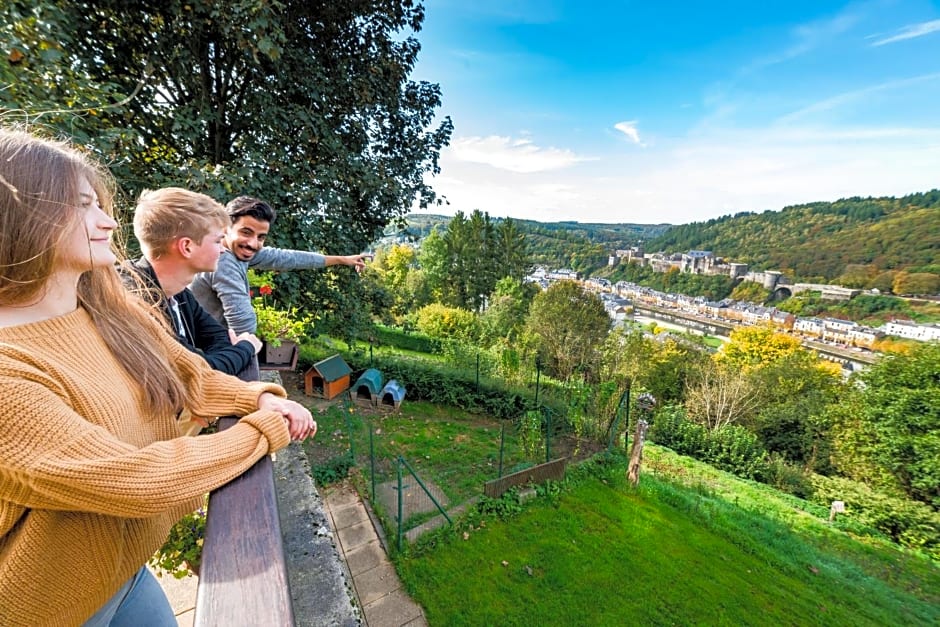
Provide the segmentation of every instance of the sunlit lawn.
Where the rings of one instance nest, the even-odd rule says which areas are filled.
[[[451,409],[444,411],[432,404],[419,401],[403,402],[399,411],[376,411],[353,404],[336,404],[326,411],[317,415],[320,435],[306,446],[314,464],[347,454],[352,445],[359,467],[365,472],[371,468],[370,456],[374,454],[379,472],[392,474],[394,460],[402,456],[423,479],[434,481],[455,504],[482,493],[482,484],[499,476],[502,422],[496,419]],[[515,429],[507,428],[503,451],[503,469],[505,473],[525,462]]]
[[[589,477],[562,495],[555,505],[542,498],[509,521],[491,520],[464,535],[454,532],[417,556],[399,556],[398,568],[410,592],[425,609],[431,625],[651,625],[655,624],[798,625],[926,625],[940,622],[940,570],[937,565],[887,546],[861,545],[838,531],[823,531],[809,537],[771,516],[747,510],[700,487],[681,487],[647,474],[637,492],[625,486],[619,470],[605,480]]]

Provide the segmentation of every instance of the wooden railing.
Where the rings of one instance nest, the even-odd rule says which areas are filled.
[[[208,515],[197,592],[194,621],[195,627],[226,626],[293,626],[294,618],[276,497],[271,457],[265,456],[241,476],[212,492],[209,498]],[[233,417],[226,417],[219,420],[220,431],[229,428],[238,421]],[[239,377],[245,380],[258,380],[258,372],[256,368]]]

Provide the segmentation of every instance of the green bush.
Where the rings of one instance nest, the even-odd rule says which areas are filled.
[[[813,475],[812,480],[814,491],[812,501],[829,508],[833,500],[844,501],[846,512],[840,515],[870,526],[902,545],[923,551],[936,560],[940,560],[940,513],[923,503],[878,492],[863,484],[846,479]]]
[[[198,574],[201,561],[207,517],[207,511],[205,506],[194,512],[186,515],[172,527],[164,544],[147,562],[154,567],[159,575],[165,572],[170,574],[175,578],[179,579],[191,576],[194,572]]]
[[[477,386],[475,373],[411,359],[383,357],[375,359],[374,367],[379,369],[387,380],[396,379],[405,386],[407,397],[484,413],[500,418],[515,418],[534,405],[534,392],[527,389],[510,387],[500,382],[482,378]],[[354,369],[368,365],[349,362]]]
[[[700,458],[706,448],[707,430],[702,425],[686,420],[683,408],[676,406],[667,406],[656,413],[649,429],[648,438],[658,444],[672,449],[677,452],[691,457]]]
[[[324,464],[313,465],[312,474],[317,484],[321,486],[336,482],[341,480],[347,476],[350,468],[354,467],[355,463],[351,455],[346,454],[332,458]]]
[[[766,476],[767,464],[767,454],[757,435],[745,428],[735,425],[728,425],[714,431],[708,432],[706,436],[706,444],[705,461],[716,467],[733,473],[738,476],[750,479],[761,480]]]
[[[742,427],[731,425],[711,432],[704,426],[686,419],[683,408],[675,406],[667,406],[655,415],[649,433],[649,439],[659,444],[670,448],[677,452],[700,460],[744,478],[760,480],[767,474],[766,452],[757,435]]]
[[[409,333],[404,330],[380,325],[376,325],[370,329],[361,333],[359,339],[367,342],[371,342],[379,346],[390,346],[402,350],[432,354],[441,352],[441,341],[419,333]]]
[[[813,493],[813,487],[810,475],[802,468],[789,462],[781,455],[773,453],[769,456],[764,482],[778,490],[791,494],[800,498],[809,500]]]

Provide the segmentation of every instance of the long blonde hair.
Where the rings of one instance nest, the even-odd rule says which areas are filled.
[[[78,210],[81,180],[87,180],[96,193],[102,210],[113,216],[112,178],[95,162],[66,143],[42,138],[23,131],[0,128],[0,303],[10,306],[30,304],[41,298],[55,267],[60,243],[82,218]],[[125,290],[114,267],[104,267],[86,271],[78,281],[78,301],[88,312],[102,337],[124,369],[138,381],[155,414],[176,411],[186,403],[185,389],[155,339],[163,330],[145,303]]]

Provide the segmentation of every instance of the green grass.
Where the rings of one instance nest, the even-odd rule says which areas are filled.
[[[643,476],[638,491],[624,485],[622,465],[599,477],[591,475],[575,482],[556,499],[539,499],[510,520],[472,520],[439,535],[425,546],[396,557],[397,567],[410,593],[425,608],[430,625],[605,625],[650,624],[923,625],[940,623],[940,570],[935,563],[887,545],[856,542],[842,530],[830,528],[812,512],[802,511],[786,498],[777,501],[774,491],[745,483],[737,494],[732,477],[703,475],[683,485],[649,473]],[[662,474],[669,463],[660,461],[657,468]]]
[[[422,479],[434,481],[447,496],[451,504],[460,503],[482,493],[483,483],[499,477],[499,459],[502,422],[496,419],[451,409],[444,411],[429,402],[412,401],[402,404],[401,411],[392,413],[370,412],[355,405],[347,409],[338,404],[316,416],[319,427],[319,436],[305,444],[313,466],[328,464],[335,458],[346,455],[352,445],[359,468],[366,472],[371,469],[369,431],[373,431],[371,446],[377,460],[379,482],[394,476],[394,461],[400,455],[412,466]],[[509,427],[504,445],[503,467],[505,473],[515,466],[526,461],[515,430]]]

